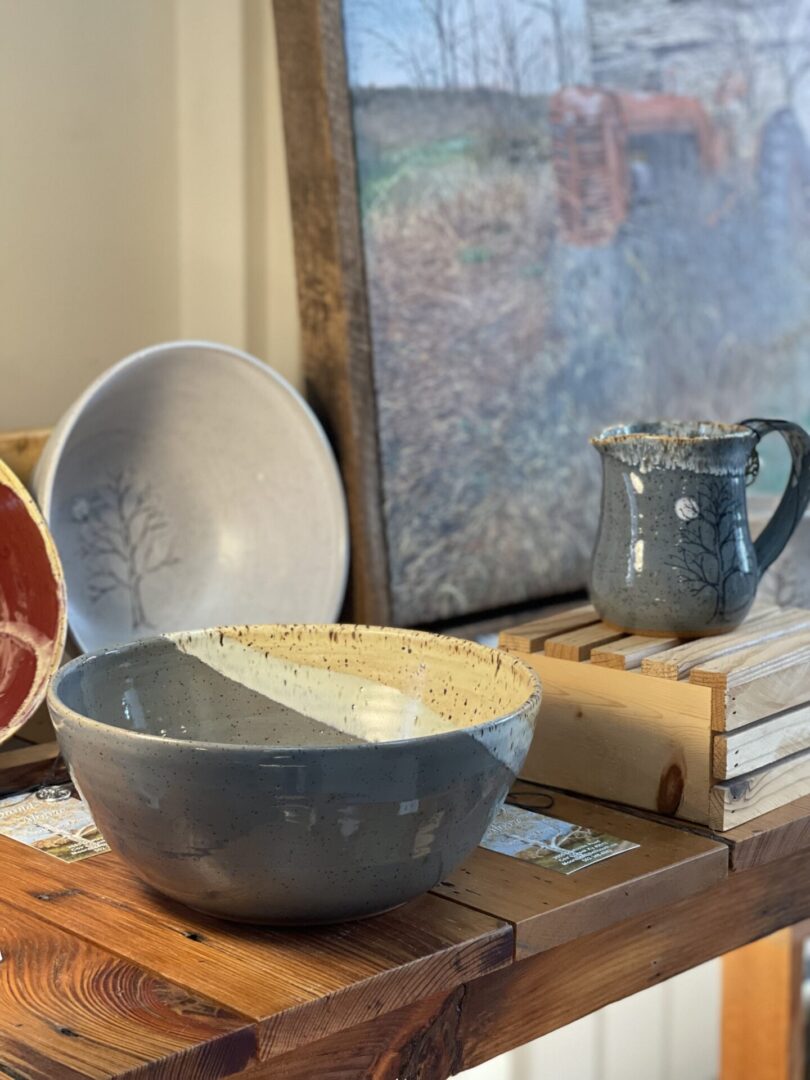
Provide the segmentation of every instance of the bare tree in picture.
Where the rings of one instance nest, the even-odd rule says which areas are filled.
[[[88,594],[94,603],[119,589],[128,596],[133,629],[150,626],[144,607],[142,589],[145,579],[180,562],[172,550],[168,521],[156,502],[148,485],[137,486],[125,469],[110,474],[108,481],[89,494],[75,499],[72,508],[72,518],[80,526],[81,554],[87,561],[89,577]]]
[[[717,478],[710,478],[701,483],[696,497],[681,497],[675,505],[676,514],[683,524],[678,534],[677,551],[672,564],[673,568],[680,571],[681,579],[694,597],[707,592],[713,599],[714,607],[711,618],[721,617],[735,609],[728,606],[729,591],[735,578],[751,572],[740,562],[742,540],[737,536],[736,517],[737,496],[728,482]],[[746,589],[743,602],[747,602],[748,594]]]

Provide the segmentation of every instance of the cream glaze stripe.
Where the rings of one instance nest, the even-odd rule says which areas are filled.
[[[380,742],[457,730],[462,726],[442,717],[420,701],[391,686],[351,674],[313,667],[281,659],[230,637],[213,634],[192,638],[167,636],[180,651],[201,661],[219,673],[268,698],[344,733],[372,742]]]

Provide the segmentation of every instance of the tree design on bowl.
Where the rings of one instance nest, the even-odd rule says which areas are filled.
[[[180,562],[174,551],[169,521],[149,484],[140,484],[128,470],[118,470],[108,474],[107,480],[86,494],[75,496],[71,506],[71,519],[80,529],[80,553],[87,566],[88,596],[94,604],[105,596],[120,591],[128,597],[133,630],[148,628],[151,624],[144,606],[143,585],[146,579]]]

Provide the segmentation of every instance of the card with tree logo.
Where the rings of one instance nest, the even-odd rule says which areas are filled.
[[[638,847],[637,843],[621,839],[589,828],[509,805],[505,805],[499,810],[481,842],[481,846],[493,851],[519,858],[545,868],[567,875],[611,857]]]
[[[77,797],[71,783],[41,788],[36,791],[13,795],[0,800],[0,835],[4,835],[67,862],[78,861],[110,850],[94,822],[86,805]]]

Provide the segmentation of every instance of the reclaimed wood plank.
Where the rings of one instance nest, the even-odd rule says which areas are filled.
[[[742,626],[727,634],[705,637],[681,645],[642,661],[642,674],[664,679],[682,679],[693,669],[723,657],[727,658],[749,647],[783,637],[799,629],[810,627],[810,611],[785,610],[762,607],[749,617]]]
[[[808,703],[810,695],[810,628],[777,639],[765,641],[735,654],[702,663],[691,671],[690,683],[710,688],[712,692],[712,724],[715,731],[733,730],[787,709]]]
[[[7,838],[0,837],[0,855],[6,900],[29,908],[40,918],[91,940],[94,944],[149,967],[166,979],[189,985],[259,1023],[260,1052],[263,1058],[284,1051],[340,1026],[351,1025],[431,993],[454,986],[513,959],[513,930],[506,924],[432,894],[374,919],[335,927],[280,930],[241,926],[203,916],[161,897],[141,885],[114,854],[105,854],[67,865]]]
[[[810,705],[804,705],[762,720],[734,731],[715,733],[713,741],[713,772],[716,779],[729,779],[774,763],[802,750],[810,749]]]
[[[681,681],[649,679],[596,665],[577,665],[536,653],[523,658],[539,672],[543,685],[543,705],[535,737],[521,774],[525,778],[558,788],[708,823],[711,779],[711,689]],[[581,677],[587,667],[587,680]]]
[[[592,625],[547,638],[544,647],[546,655],[560,659],[577,662],[587,661],[594,649],[618,640],[626,636],[624,632],[600,621]]]
[[[768,812],[751,821],[736,826],[722,835],[722,841],[728,844],[730,853],[730,868],[734,871],[746,871],[756,867],[787,858],[798,852],[807,852],[810,847],[810,796],[806,796]]]
[[[586,604],[551,614],[501,632],[499,639],[499,647],[514,652],[530,653],[542,650],[548,638],[598,622],[600,618],[592,605]]]
[[[514,924],[516,957],[520,959],[566,942],[579,935],[595,932],[638,913],[704,890],[727,875],[729,854],[725,845],[673,827],[632,816],[595,802],[586,802],[558,792],[517,783],[515,800],[528,806],[536,805],[544,814],[637,843],[639,847],[567,876],[509,856],[480,848],[436,889],[437,893]]]
[[[724,830],[753,819],[766,812],[810,794],[810,750],[806,750],[743,776],[717,783],[712,787],[710,803],[710,827],[717,830]]]
[[[0,904],[0,1075],[20,1080],[76,1080],[87,1077],[181,1077],[196,1080],[234,1075],[256,1062],[256,1035],[247,1019],[218,1002],[99,948],[79,935],[68,933],[18,908]]]
[[[274,1062],[273,1080],[301,1080],[314,1074],[321,1080],[342,1080],[359,1075],[371,1080],[394,1080],[405,1075],[439,1080],[476,1065],[618,1000],[810,915],[810,862],[802,852],[781,861],[728,877],[702,893],[530,957],[447,994],[434,997],[277,1058]]]
[[[681,643],[681,639],[673,637],[652,637],[641,635],[630,635],[610,644],[600,646],[591,653],[590,659],[592,664],[605,666],[623,670],[633,670],[639,668],[644,660],[660,652],[668,651]]]
[[[0,457],[16,474],[24,484],[29,485],[34,468],[44,446],[50,434],[50,429],[32,429],[0,433]]]
[[[468,1069],[512,1046],[543,1034],[607,1004],[648,987],[707,960],[810,915],[810,862],[800,854],[785,862],[784,867],[768,866],[729,878],[698,895],[541,954],[513,967],[506,979],[497,973],[468,986],[456,1036],[463,1048],[461,1064]]]

